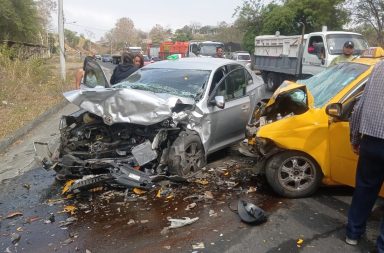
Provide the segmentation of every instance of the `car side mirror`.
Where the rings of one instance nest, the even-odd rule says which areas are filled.
[[[214,99],[213,98],[210,102],[210,104],[216,106],[221,109],[224,109],[225,107],[225,100],[224,96],[215,96]]]
[[[329,104],[326,108],[326,114],[332,117],[339,118],[342,116],[342,104],[340,103],[331,103],[333,104]]]

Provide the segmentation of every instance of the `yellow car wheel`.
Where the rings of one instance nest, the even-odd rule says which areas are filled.
[[[322,173],[317,163],[309,156],[304,153],[296,151],[284,151],[286,152],[279,153],[273,156],[268,162],[266,166],[266,177],[268,182],[276,193],[282,196],[292,198],[297,198],[310,196],[317,190],[321,183],[322,177]]]

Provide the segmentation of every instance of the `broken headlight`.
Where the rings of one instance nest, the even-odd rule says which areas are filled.
[[[59,130],[61,130],[67,127],[67,123],[66,118],[64,115],[63,117],[61,117],[59,124]]]
[[[274,145],[272,141],[270,139],[257,137],[255,139],[257,149],[258,149],[261,154],[265,155],[271,150]]]

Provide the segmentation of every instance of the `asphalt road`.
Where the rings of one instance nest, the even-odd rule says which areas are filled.
[[[312,198],[296,199],[281,199],[270,190],[263,177],[252,174],[253,160],[239,155],[235,146],[216,153],[210,156],[208,165],[197,181],[186,184],[163,184],[164,195],[156,197],[159,187],[140,196],[120,190],[99,189],[95,192],[85,193],[68,199],[61,193],[62,185],[56,182],[52,171],[47,171],[34,162],[32,140],[55,140],[58,136],[58,121],[61,114],[67,114],[78,109],[74,106],[68,105],[9,148],[6,153],[0,155],[0,252],[205,252],[326,252],[369,252],[373,249],[383,211],[380,203],[376,206],[368,224],[367,237],[355,248],[344,243],[344,228],[353,189],[345,187],[331,188],[321,188]],[[251,226],[241,222],[235,210],[240,198],[256,204],[268,213],[268,220],[261,225]],[[179,219],[185,217],[200,219],[188,226],[168,230],[163,228],[170,226],[169,218]],[[75,207],[73,214],[62,211],[66,208]],[[190,203],[196,203],[196,207],[189,210],[185,210]]]

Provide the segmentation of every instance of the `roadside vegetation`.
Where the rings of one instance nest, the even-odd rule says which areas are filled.
[[[0,99],[0,139],[6,136],[35,118],[50,108],[63,100],[62,91],[74,89],[74,71],[82,65],[80,61],[70,63],[66,84],[60,81],[57,57],[49,59],[33,58],[22,60],[12,56],[14,52],[6,47],[0,46]]]

